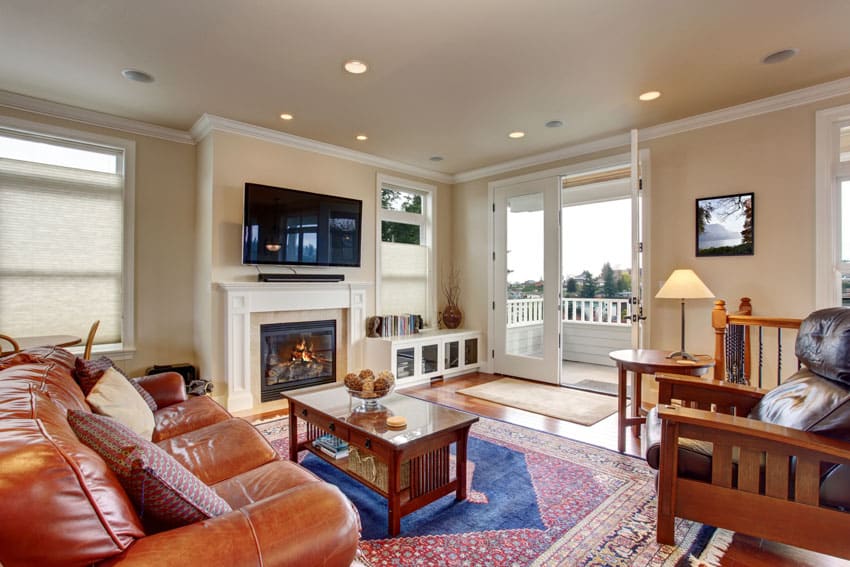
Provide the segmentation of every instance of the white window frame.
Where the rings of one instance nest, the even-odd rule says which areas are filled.
[[[427,326],[432,326],[436,324],[437,309],[436,292],[437,285],[436,280],[437,253],[436,248],[436,218],[437,190],[435,186],[379,173],[376,179],[376,241],[375,308],[376,314],[382,314],[381,305],[381,261],[382,221],[399,222],[419,225],[421,242],[429,248],[427,293],[426,302],[427,312],[422,316]],[[422,214],[386,210],[380,205],[383,185],[391,185],[423,196]]]
[[[102,146],[122,152],[124,186],[123,193],[123,244],[122,281],[122,343],[99,345],[92,350],[96,353],[105,354],[118,360],[131,358],[135,352],[134,314],[135,310],[134,279],[134,247],[135,162],[135,141],[57,126],[39,123],[7,116],[0,116],[0,129],[42,137],[54,138],[58,141]],[[78,354],[82,353],[84,347],[75,347],[68,350]]]
[[[815,256],[816,267],[815,304],[817,309],[841,305],[841,277],[846,274],[850,276],[850,263],[841,261],[841,207],[840,192],[841,180],[850,179],[850,162],[841,163],[839,134],[842,127],[850,126],[850,105],[821,110],[816,113],[815,164]]]

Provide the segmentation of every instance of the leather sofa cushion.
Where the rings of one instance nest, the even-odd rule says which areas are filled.
[[[0,479],[0,500],[3,512],[0,516],[0,559],[6,565],[54,565],[58,555],[69,565],[86,565],[120,553],[145,533],[129,499],[115,476],[96,453],[81,443],[68,425],[65,410],[34,384],[8,376],[9,370],[0,371]],[[23,410],[24,404],[29,406],[28,416]]]
[[[795,354],[802,363],[816,374],[832,380],[850,383],[850,308],[836,307],[814,311],[801,322],[795,346]]]
[[[23,364],[32,363],[38,363],[53,364],[69,371],[73,370],[76,356],[68,351],[57,347],[37,347],[0,358],[0,370]]]
[[[290,461],[282,460],[277,460],[240,474],[212,486],[213,490],[234,508],[239,508],[306,483],[321,482],[312,472]]]
[[[679,463],[678,462],[679,475],[688,478],[700,480],[711,480],[712,444],[708,442],[684,438],[680,438]],[[657,408],[653,407],[647,415],[645,434],[645,459],[651,468],[658,470],[660,462],[661,428],[661,420],[658,415]]]
[[[71,410],[68,414],[68,420],[72,428],[82,442],[94,450],[103,458],[132,498],[146,525],[151,531],[175,528],[221,515],[230,511],[231,507],[213,491],[156,445],[144,439],[119,422],[109,417]]]
[[[223,407],[208,396],[193,396],[180,403],[171,405],[158,409],[154,414],[156,424],[152,441],[158,442],[220,422],[230,420],[231,416]]]
[[[22,386],[24,392],[30,386],[45,393],[55,403],[65,409],[75,409],[89,411],[89,407],[77,384],[71,378],[67,370],[50,362],[28,362],[0,371],[0,389],[8,383],[11,387]],[[7,396],[0,393],[0,400],[14,399],[14,396]],[[9,382],[4,382],[4,376],[10,376]]]
[[[281,459],[279,455],[256,429],[244,420],[239,418],[232,418],[158,442],[158,445],[199,478],[207,485],[212,485],[273,461]]]
[[[751,411],[748,417],[764,422],[776,424],[841,440],[850,442],[850,385],[826,379],[817,375],[809,369],[803,368],[782,384],[768,392]]]

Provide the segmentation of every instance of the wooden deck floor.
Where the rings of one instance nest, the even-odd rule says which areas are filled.
[[[617,442],[616,414],[588,427],[524,411],[456,393],[461,389],[500,378],[491,374],[473,373],[448,380],[433,382],[429,385],[417,386],[398,390],[403,393],[480,415],[555,434],[614,450]],[[850,567],[850,562],[736,533],[732,544],[721,561],[721,567]],[[626,454],[642,456],[641,438],[626,434]],[[247,419],[268,419],[286,414],[284,410],[259,415],[243,416]]]

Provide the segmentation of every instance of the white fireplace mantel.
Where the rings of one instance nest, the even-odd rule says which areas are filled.
[[[255,405],[251,388],[251,314],[262,312],[317,310],[322,309],[348,309],[348,329],[347,364],[349,368],[359,368],[363,359],[363,349],[365,337],[365,309],[366,291],[372,285],[367,283],[328,282],[309,283],[233,282],[220,282],[215,286],[224,293],[224,317],[225,329],[224,352],[224,369],[227,386],[227,408],[230,412],[252,409]]]

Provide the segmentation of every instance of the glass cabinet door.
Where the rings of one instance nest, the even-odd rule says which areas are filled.
[[[459,347],[460,349],[459,341],[449,341],[444,344],[444,367],[446,370],[458,368],[460,363],[459,356]]]
[[[427,374],[435,372],[438,370],[438,344],[422,345],[422,374]]]
[[[464,341],[464,364],[467,365],[473,364],[477,364],[478,360],[478,338],[471,338]]]
[[[396,371],[396,378],[399,379],[410,377],[414,375],[415,371],[415,350],[412,346],[408,348],[404,348],[396,350],[396,359],[395,363]]]

